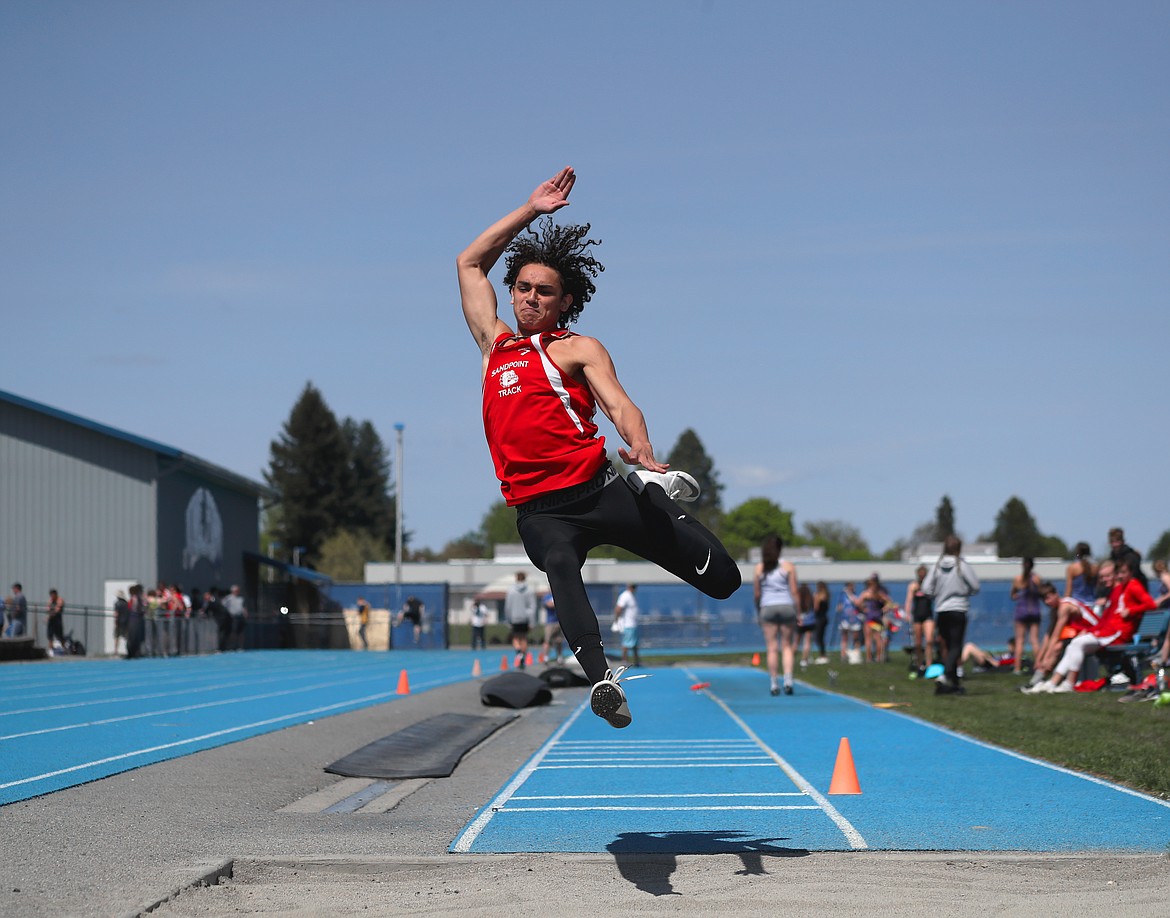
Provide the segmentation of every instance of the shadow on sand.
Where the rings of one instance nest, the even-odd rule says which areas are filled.
[[[683,854],[738,854],[744,869],[735,871],[738,876],[763,875],[769,873],[764,867],[763,857],[804,857],[811,853],[806,849],[785,847],[776,843],[788,840],[781,838],[753,838],[740,831],[718,831],[644,833],[640,832],[623,833],[607,846],[622,876],[640,890],[656,896],[677,895],[669,879],[677,867],[677,856]]]

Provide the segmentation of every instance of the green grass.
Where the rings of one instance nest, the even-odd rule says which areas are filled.
[[[1059,695],[1024,696],[1018,690],[1027,680],[1007,673],[972,674],[965,680],[966,696],[935,696],[933,680],[909,680],[906,658],[895,656],[890,663],[847,665],[834,658],[829,665],[811,666],[797,674],[798,680],[872,703],[895,704],[897,710],[956,731],[1052,763],[1119,783],[1164,799],[1170,799],[1170,707],[1155,708],[1151,702],[1118,703],[1121,693],[1108,691]],[[741,653],[698,658],[677,656],[645,658],[649,666],[686,662],[700,666],[718,662],[750,665],[750,656]]]

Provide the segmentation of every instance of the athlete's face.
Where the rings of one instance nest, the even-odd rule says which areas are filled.
[[[555,329],[562,313],[570,308],[573,296],[564,293],[561,278],[557,271],[545,265],[529,264],[520,269],[511,292],[512,302],[519,330],[528,333]]]

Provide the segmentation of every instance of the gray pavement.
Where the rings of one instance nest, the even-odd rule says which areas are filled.
[[[467,683],[401,698],[381,706],[310,723],[0,808],[0,916],[48,916],[381,915],[545,915],[566,909],[595,916],[677,913],[780,916],[815,913],[840,916],[1097,913],[1125,916],[1163,913],[1170,898],[1170,860],[1165,856],[1036,856],[859,852],[787,856],[448,855],[447,847],[461,829],[585,697],[582,689],[558,690],[553,706],[530,709],[467,755],[450,778],[402,782],[354,812],[324,813],[360,787],[322,769],[346,753],[427,717],[446,711],[491,715],[479,702],[477,683]]]

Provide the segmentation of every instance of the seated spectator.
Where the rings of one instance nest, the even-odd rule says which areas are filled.
[[[1051,676],[1063,652],[1065,643],[1080,633],[1090,630],[1098,623],[1114,584],[1115,564],[1111,561],[1103,561],[1096,572],[1095,581],[1095,593],[1098,598],[1087,602],[1083,592],[1057,599],[1054,587],[1048,582],[1042,590],[1042,601],[1052,612],[1047,636],[1042,646],[1030,685],[1035,685]]]
[[[1112,645],[1122,645],[1131,641],[1145,612],[1152,610],[1155,606],[1147,591],[1134,575],[1130,560],[1115,563],[1115,582],[1101,619],[1096,625],[1072,638],[1055,668],[1052,678],[1021,690],[1028,694],[1072,692],[1086,655]]]

